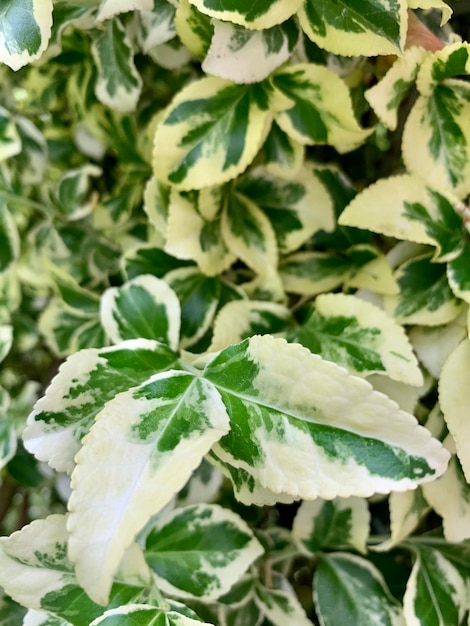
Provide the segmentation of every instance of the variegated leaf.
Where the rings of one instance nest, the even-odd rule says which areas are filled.
[[[223,474],[213,465],[204,458],[199,467],[193,473],[187,484],[177,495],[176,506],[180,507],[211,502],[215,499],[222,485],[223,479]]]
[[[175,293],[165,281],[154,276],[148,274],[139,276],[129,281],[120,287],[106,289],[101,298],[101,316],[102,324],[107,334],[114,343],[129,339],[139,338],[154,339],[165,342],[174,350],[178,346],[180,327],[180,303]]]
[[[380,572],[367,560],[352,554],[340,553],[335,553],[322,556],[314,577],[314,601],[323,626],[336,626],[340,624],[353,624],[357,626],[405,626],[405,622],[400,604],[390,593]]]
[[[45,394],[36,404],[33,411],[29,416],[23,436],[25,447],[40,460],[45,461],[58,471],[71,472],[74,466],[74,456],[80,447],[82,438],[90,428],[96,416],[107,401],[112,399],[118,393],[140,384],[158,371],[164,371],[177,365],[177,355],[166,346],[153,341],[143,340],[131,340],[114,347],[84,350],[73,355],[62,365]]]
[[[168,70],[177,70],[181,69],[189,63],[192,59],[191,53],[181,42],[178,37],[175,37],[167,42],[160,44],[149,49],[147,53],[156,64]]]
[[[156,607],[146,604],[127,604],[105,612],[103,616],[93,621],[89,626],[133,626],[137,624],[140,626],[213,626],[212,624],[191,618],[175,611],[166,611]]]
[[[399,289],[388,260],[383,253],[375,246],[367,244],[359,244],[352,246],[343,253],[349,261],[350,267],[349,275],[344,282],[345,289],[366,289],[382,295],[393,295],[398,293]]]
[[[51,0],[10,0],[0,8],[0,62],[5,64],[15,71],[27,64],[39,58],[47,47],[51,33],[53,4]]]
[[[202,65],[202,69],[206,73],[230,80],[236,83],[249,83],[260,82],[266,78],[276,69],[290,58],[299,40],[299,30],[295,20],[291,19],[269,29],[257,30],[249,30],[233,23],[213,20],[214,32],[209,49]],[[257,63],[252,63],[255,58]]]
[[[195,344],[206,332],[211,324],[219,302],[221,285],[219,279],[206,276],[196,268],[177,268],[166,275],[165,280],[175,292],[179,300],[181,308],[181,330],[180,347],[184,349]]]
[[[334,227],[334,219],[333,206],[330,196],[317,176],[314,168],[307,162],[297,173],[287,180],[278,177],[271,174],[264,168],[256,168],[238,183],[237,189],[264,211],[268,217],[275,231],[280,252],[285,253],[292,252],[298,248],[316,232],[320,230],[332,231]]]
[[[0,201],[0,276],[6,272],[19,257],[20,249],[20,240],[16,224],[8,208]]]
[[[166,0],[154,0],[148,4],[153,5],[149,10],[140,11],[137,15],[137,26],[138,24],[137,34],[138,40],[143,52],[146,53],[155,46],[167,42],[175,37],[176,31],[174,21],[176,9],[171,3]]]
[[[33,609],[29,609],[22,622],[22,626],[72,626],[71,622],[62,619],[44,611],[38,611]]]
[[[404,613],[407,625],[426,626],[446,626],[460,624],[467,607],[466,587],[464,580],[456,568],[439,551],[426,546],[419,546],[417,553],[417,558],[407,584],[404,600]]]
[[[145,550],[146,561],[157,577],[159,586],[164,592],[181,597],[194,597],[209,600],[214,599],[226,593],[252,563],[263,553],[263,549],[245,522],[233,512],[216,505],[201,504],[174,510],[170,515],[159,518],[146,537]]]
[[[427,326],[436,326],[447,323],[457,318],[465,306],[463,302],[455,297],[448,284],[445,264],[431,262],[431,255],[423,255],[411,259],[400,266],[394,274],[400,288],[400,293],[395,296],[384,296],[385,310],[401,324],[421,324]]]
[[[20,116],[16,116],[15,120],[16,124],[16,128],[20,137],[22,150],[15,160],[22,173],[21,178],[24,184],[37,184],[42,181],[47,166],[48,156],[48,149],[45,137],[37,127],[28,118]]]
[[[404,51],[402,56],[398,58],[381,81],[365,92],[365,97],[381,121],[391,130],[395,130],[398,123],[398,111],[401,104],[408,94],[416,80],[419,69],[426,55],[424,48],[415,46]]]
[[[237,85],[217,77],[207,77],[191,84],[179,92],[165,113],[157,128],[155,136],[153,161],[156,178],[163,183],[172,184],[183,190],[197,189],[226,182],[244,171],[256,155],[268,130],[271,119],[267,93],[261,85]]]
[[[102,21],[111,18],[120,13],[135,10],[141,10],[151,11],[152,9],[153,0],[101,0],[96,19],[98,21]]]
[[[445,80],[465,75],[470,72],[470,43],[459,41],[443,48],[426,57],[420,69],[418,77],[417,86],[420,93],[424,96],[431,96],[437,85]]]
[[[452,543],[457,543],[470,538],[470,485],[466,480],[457,457],[453,455],[446,471],[443,475],[428,485],[423,485],[423,492],[426,499],[443,521],[443,529],[446,540]]]
[[[424,518],[429,511],[430,507],[424,498],[422,488],[418,487],[417,489],[403,492],[392,492],[389,497],[390,522],[391,532],[390,538],[373,548],[377,551],[387,551],[389,550],[413,533],[418,525]]]
[[[15,602],[0,590],[0,626],[12,626],[12,624],[25,624],[23,617],[26,613],[26,609]],[[32,623],[30,626],[34,626]],[[40,626],[40,624],[36,625]]]
[[[291,100],[292,106],[286,110],[278,113],[275,118],[278,125],[294,139],[300,143],[309,145],[322,144],[331,145],[341,152],[346,152],[354,149],[361,145],[372,131],[362,129],[357,122],[354,115],[350,93],[346,84],[338,75],[324,66],[312,64],[299,64],[282,69],[272,77],[272,83],[284,96]]]
[[[381,180],[368,187],[356,196],[339,218],[339,224],[364,228],[390,236],[418,243],[434,245],[437,249],[434,260],[447,261],[457,257],[462,250],[465,240],[465,231],[461,216],[457,214],[458,200],[450,195],[440,193],[425,185],[422,180],[415,176],[406,174]]]
[[[312,626],[312,622],[308,618],[306,612],[293,592],[280,589],[271,589],[266,587],[259,582],[255,588],[255,594],[254,598],[257,605],[262,612],[273,626],[284,626],[288,624],[295,624],[295,626]]]
[[[463,249],[460,255],[450,260],[447,265],[447,274],[449,285],[456,296],[468,303],[470,303],[470,244],[465,235],[464,240]]]
[[[10,325],[0,325],[0,363],[4,359],[9,352],[11,348],[13,341],[13,327]]]
[[[91,177],[100,177],[102,173],[102,169],[94,165],[85,165],[78,168],[68,170],[57,182],[54,191],[54,196],[58,209],[65,219],[72,221],[80,219],[90,214],[93,207],[97,200],[96,193],[89,190]]]
[[[182,192],[172,188],[170,198],[168,222],[165,249],[168,253],[182,259],[190,259],[196,262],[203,273],[209,276],[214,276],[228,269],[236,259],[235,254],[228,249],[221,232],[221,212],[225,197],[221,187],[209,187],[198,191]]]
[[[230,416],[232,430],[212,448],[222,462],[243,470],[252,476],[251,492],[257,483],[273,492],[306,499],[356,496],[368,496],[375,492],[402,491],[433,479],[444,472],[449,455],[439,442],[431,438],[430,433],[418,425],[414,417],[400,410],[396,404],[373,389],[365,380],[349,375],[344,369],[313,354],[301,346],[265,335],[253,337],[220,352],[205,368],[203,376],[218,388]]]
[[[68,525],[70,530],[69,555],[75,566],[78,580],[92,599],[100,603],[106,603],[113,577],[122,555],[138,531],[142,529],[151,516],[159,512],[184,485],[214,443],[229,430],[229,419],[219,394],[212,384],[199,377],[178,370],[155,375],[141,385],[117,395],[102,409],[76,457],[77,464],[72,474],[72,494],[69,505],[70,513]],[[97,471],[100,479],[96,480]]]
[[[450,18],[452,14],[452,8],[447,4],[441,0],[407,0],[408,7],[412,9],[439,9],[442,13],[441,26],[447,23]]]
[[[366,543],[369,533],[370,516],[366,499],[351,497],[349,498],[339,498],[329,501],[318,499],[311,502],[303,501],[297,512],[292,529],[293,537],[303,552],[311,555],[321,551],[335,549],[344,549],[349,548],[366,554]]]
[[[67,556],[67,543],[69,535],[66,528],[66,515],[52,515],[43,520],[37,520],[11,535],[0,539],[0,583],[10,596],[26,607],[40,611],[45,611],[75,626],[87,626],[98,616],[102,614],[104,609],[91,600],[77,582],[73,567]],[[150,574],[142,556],[141,550],[134,545],[128,552],[110,592],[111,603],[137,601],[143,596],[150,581]]]
[[[238,24],[250,29],[263,30],[282,23],[294,14],[302,4],[302,0],[262,0],[256,3],[244,0],[235,4],[229,0],[190,0],[200,11],[210,16],[221,20]]]
[[[14,119],[10,112],[3,107],[0,106],[0,163],[11,157],[18,155],[22,150],[22,141]]]
[[[262,147],[262,152],[264,159],[264,163],[267,171],[274,176],[289,179],[299,171],[304,161],[305,146],[291,138],[287,133],[282,130],[276,122],[273,122],[271,129]]]
[[[313,252],[308,251],[295,253],[282,259],[279,266],[280,273],[286,292],[310,296],[336,289],[347,279],[350,273],[350,264],[344,256],[330,252]]]
[[[407,4],[405,0],[392,0],[386,3],[381,0],[366,0],[359,5],[353,0],[349,0],[339,3],[326,0],[306,0],[299,13],[299,17],[302,28],[310,39],[322,48],[338,55],[352,56],[363,55],[383,55],[400,53],[404,48],[407,24]]]
[[[176,30],[180,39],[186,48],[191,51],[194,56],[201,60],[205,56],[211,44],[214,28],[211,17],[201,12],[188,0],[179,0],[176,12],[175,21]]]
[[[158,183],[155,177],[151,177],[147,183],[144,192],[144,203],[143,208],[156,232],[155,233],[154,244],[163,247],[166,239],[166,232],[168,215],[169,195],[170,191],[165,185]]]
[[[108,22],[103,33],[95,40],[92,49],[98,73],[95,89],[95,95],[100,102],[114,110],[122,112],[129,112],[134,110],[139,99],[142,85],[142,80],[134,64],[134,54],[131,42],[124,28],[119,19],[115,18]]]
[[[470,481],[470,441],[468,435],[470,398],[467,379],[470,365],[470,340],[466,337],[450,355],[443,365],[439,386],[439,401],[448,428],[453,437],[461,465],[468,483]]]
[[[8,410],[10,406],[10,398],[8,392],[0,386],[0,471],[13,458],[17,450],[17,436],[15,426],[8,414]]]
[[[289,340],[298,341],[315,353],[320,354],[323,358],[344,366],[350,371],[363,376],[375,372],[386,374],[393,379],[418,386],[423,382],[422,375],[408,339],[402,327],[375,305],[350,295],[338,294],[325,294],[317,297],[314,309],[303,325],[289,334]]]
[[[245,300],[228,302],[219,312],[214,323],[212,340],[209,351],[218,351],[232,344],[238,343],[244,339],[253,335],[272,334],[284,331],[292,322],[291,312],[283,305],[272,302]]]
[[[190,264],[185,261],[181,261],[170,255],[160,248],[150,244],[141,244],[134,248],[131,248],[125,252],[122,262],[124,276],[129,280],[136,278],[141,275],[152,274],[159,278],[161,278],[170,271]]]

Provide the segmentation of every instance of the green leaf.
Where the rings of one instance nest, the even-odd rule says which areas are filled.
[[[13,341],[13,327],[10,325],[0,325],[0,362],[4,360],[11,348]]]
[[[293,106],[276,114],[276,121],[280,127],[294,139],[302,144],[312,145],[321,144],[331,145],[341,152],[347,152],[360,146],[372,131],[361,129],[355,118],[350,94],[345,82],[336,74],[324,66],[311,64],[297,64],[281,70],[273,76],[272,83],[284,96],[291,100]]]
[[[33,411],[29,416],[23,436],[25,447],[40,460],[48,462],[53,468],[59,471],[71,472],[74,466],[74,456],[80,447],[82,438],[88,431],[105,402],[112,399],[118,393],[140,384],[157,372],[167,370],[177,365],[177,355],[166,346],[150,340],[131,340],[109,348],[84,350],[73,355],[62,365],[45,394],[36,404]]]
[[[6,272],[19,257],[20,249],[20,241],[17,226],[8,208],[0,202],[0,276]]]
[[[13,624],[23,624],[23,626],[28,626],[25,620],[23,623],[23,616],[25,616],[26,610],[25,608],[20,606],[3,593],[3,591],[0,591],[0,626],[10,626]],[[34,626],[32,623],[30,626]],[[37,626],[41,626],[39,623]]]
[[[176,9],[171,3],[166,0],[154,0],[148,3],[154,6],[150,10],[144,11],[140,11],[137,17],[137,37],[141,48],[144,53],[149,52],[153,47],[169,41],[175,37],[176,31],[174,22]]]
[[[458,41],[441,49],[426,57],[420,68],[417,86],[420,92],[424,96],[430,96],[438,84],[447,79],[461,76],[469,73],[470,69],[470,44]]]
[[[395,277],[400,287],[400,293],[395,296],[386,296],[384,300],[385,310],[394,317],[397,322],[403,324],[420,324],[428,326],[435,326],[447,323],[456,318],[462,311],[464,305],[453,294],[448,284],[445,264],[437,263],[432,263],[430,255],[426,254],[407,261],[399,267],[395,273]]]
[[[399,410],[397,404],[374,390],[365,380],[349,375],[344,369],[313,354],[301,346],[265,335],[253,337],[221,351],[204,369],[204,377],[217,387],[229,414],[232,430],[214,446],[213,451],[222,462],[251,474],[253,491],[257,483],[275,494],[284,493],[296,498],[367,496],[374,492],[402,491],[432,479],[445,470],[449,455],[412,416]]]
[[[4,108],[0,106],[0,163],[18,154],[22,151],[22,141],[13,116]]]
[[[37,520],[11,535],[0,539],[0,583],[11,597],[27,608],[45,611],[75,626],[89,626],[93,619],[102,614],[104,609],[92,601],[78,584],[73,567],[67,556],[67,542],[69,537],[66,527],[66,515],[52,515],[43,520]],[[117,603],[137,601],[143,595],[145,587],[149,584],[150,575],[143,559],[141,550],[134,545],[128,552],[112,587],[110,595],[111,607]]]
[[[266,169],[270,174],[284,178],[290,178],[298,172],[301,167],[304,160],[305,147],[294,140],[278,126],[277,122],[273,122],[271,129],[263,145],[262,152]]]
[[[172,271],[166,275],[165,279],[178,297],[181,307],[181,335],[180,346],[184,349],[195,344],[206,332],[210,327],[218,305],[220,296],[220,282],[217,278],[208,277],[201,273],[195,268],[181,268]]]
[[[299,31],[295,19],[290,19],[274,27],[261,30],[250,30],[238,25],[217,20],[213,20],[214,32],[209,49],[202,65],[203,72],[231,80],[236,83],[250,83],[259,82],[265,79],[276,69],[290,58],[299,40]],[[253,63],[254,58],[258,61]]]
[[[312,622],[307,617],[306,612],[293,592],[280,589],[270,589],[259,583],[256,586],[255,601],[262,612],[274,626],[284,626],[287,624],[295,624],[295,626],[311,626]]]
[[[179,260],[165,252],[161,249],[150,244],[144,244],[130,249],[124,254],[122,266],[125,277],[129,280],[145,274],[151,274],[159,278],[161,278],[170,271],[189,264],[188,262]]]
[[[124,112],[129,112],[135,110],[141,92],[142,80],[134,64],[134,54],[130,40],[120,20],[116,18],[109,21],[105,30],[93,43],[92,50],[98,72],[95,88],[95,95],[100,102],[114,110]]]
[[[152,11],[153,0],[127,0],[123,3],[122,0],[101,0],[96,20],[101,21],[111,18],[120,13],[133,10],[141,10]]]
[[[466,479],[470,483],[470,442],[468,436],[468,408],[470,404],[470,398],[466,381],[466,374],[470,365],[470,341],[467,337],[456,348],[444,363],[439,383],[439,401],[448,428],[453,437],[457,451]]]
[[[6,0],[0,10],[0,62],[5,64],[15,71],[40,57],[46,48],[51,34],[52,18],[52,0]]]
[[[299,12],[299,20],[304,31],[311,40],[319,46],[335,54],[348,56],[367,55],[365,56],[396,54],[402,51],[405,43],[407,24],[407,3],[401,0],[392,0],[386,3],[381,0],[344,0],[340,2],[332,2],[328,0],[306,0]]]
[[[17,450],[17,436],[13,421],[9,418],[8,413],[11,404],[9,395],[7,391],[0,387],[0,469],[6,466],[13,457],[14,457]]]
[[[193,619],[175,611],[171,611],[167,612],[161,609],[145,604],[128,604],[108,611],[101,617],[93,621],[89,626],[191,626],[214,626],[211,624]]]
[[[208,600],[216,598],[226,593],[245,571],[264,551],[245,522],[231,511],[215,505],[201,504],[174,510],[169,516],[164,516],[157,520],[146,538],[145,557],[148,564],[155,573],[160,587],[164,592],[181,597],[196,597]]]
[[[417,558],[408,582],[404,598],[404,612],[407,623],[415,623],[421,626],[447,626],[460,624],[467,607],[467,603],[465,582],[455,567],[437,550],[424,546],[417,548]]]
[[[288,308],[283,305],[272,302],[245,300],[238,300],[227,303],[218,314],[213,325],[213,336],[209,351],[218,351],[232,344],[238,343],[244,339],[253,335],[272,334],[281,332],[292,323],[292,315]]]
[[[465,242],[465,231],[461,216],[457,214],[458,200],[449,194],[444,195],[423,184],[422,180],[415,176],[405,174],[380,180],[359,193],[346,208],[339,219],[339,224],[364,228],[390,236],[418,243],[434,245],[437,249],[433,261],[450,261],[461,253]]]
[[[470,258],[470,243],[465,236],[463,239],[463,248],[460,255],[450,260],[447,266],[447,275],[449,283],[454,295],[468,303],[470,303],[470,268],[469,264]]]
[[[374,547],[375,551],[387,551],[389,550],[413,533],[429,511],[429,506],[427,502],[424,498],[422,488],[417,489],[404,492],[394,492],[390,494],[389,501],[390,517],[391,535],[389,539]]]
[[[253,170],[238,183],[237,189],[265,212],[275,231],[280,252],[284,254],[296,250],[315,233],[320,230],[332,231],[334,227],[334,218],[332,201],[329,195],[312,166],[307,162],[299,171],[287,180],[270,174],[265,168],[257,168]]]
[[[155,237],[154,244],[159,247],[163,247],[166,237],[169,197],[169,189],[165,185],[158,183],[153,175],[146,184],[144,192],[144,203],[143,207],[150,223],[155,228]]]
[[[214,27],[211,18],[205,14],[200,12],[189,0],[180,0],[176,11],[175,22],[176,29],[180,39],[186,48],[191,51],[193,55],[200,59],[204,57],[209,49],[214,31]]]
[[[102,324],[107,334],[114,343],[118,343],[123,340],[137,338],[153,339],[164,342],[174,349],[178,346],[180,326],[180,303],[175,293],[166,282],[151,275],[140,275],[119,287],[107,289],[103,294],[101,300],[101,316]]]
[[[16,127],[21,143],[21,152],[16,156],[15,161],[21,173],[22,182],[27,185],[40,183],[43,179],[47,165],[48,157],[48,150],[46,140],[40,131],[27,117],[17,116],[15,118]]]
[[[236,259],[235,254],[229,250],[221,232],[221,211],[226,198],[221,187],[209,187],[198,191],[183,192],[172,188],[170,198],[169,211],[165,250],[178,258],[195,261],[202,272],[209,276],[215,276],[229,268]]]
[[[282,259],[279,265],[280,274],[286,291],[292,293],[311,296],[324,292],[333,290],[340,286],[350,275],[350,264],[347,258],[333,252],[312,252],[308,251],[295,253]]]
[[[89,191],[90,177],[100,177],[103,171],[98,167],[94,165],[84,165],[79,168],[68,170],[59,180],[56,184],[54,192],[55,199],[60,212],[68,220],[78,220],[90,214],[96,201],[96,192]]]
[[[185,372],[171,371],[155,375],[139,386],[119,394],[109,401],[100,412],[76,459],[77,464],[72,474],[72,495],[70,501],[69,527],[71,534],[69,545],[70,558],[74,562],[78,580],[92,599],[106,604],[113,576],[124,551],[151,516],[159,512],[184,485],[214,443],[229,430],[229,421],[218,391],[208,381]],[[100,481],[95,480],[98,466]]]
[[[200,11],[212,17],[225,21],[241,25],[247,28],[259,30],[266,29],[284,22],[295,13],[301,5],[302,0],[261,0],[260,2],[254,3],[249,0],[239,0],[235,3],[234,0],[190,0]]]
[[[154,145],[154,170],[157,180],[167,184],[172,184],[185,191],[223,183],[235,177],[247,168],[257,153],[269,128],[270,116],[266,92],[261,85],[237,85],[217,77],[206,77],[182,89],[174,99],[157,127]]]
[[[322,556],[314,577],[314,595],[315,605],[321,618],[321,623],[325,626],[333,626],[350,623],[356,626],[374,626],[378,623],[382,626],[404,626],[405,623],[400,605],[390,594],[380,573],[369,561],[351,554],[334,553],[327,556]]]

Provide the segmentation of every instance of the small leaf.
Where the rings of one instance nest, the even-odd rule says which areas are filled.
[[[463,249],[460,255],[450,260],[447,266],[447,275],[450,287],[455,295],[467,303],[470,303],[470,267],[469,263],[470,259],[470,243],[465,236],[463,239]]]
[[[128,250],[124,255],[123,260],[123,270],[127,279],[130,280],[145,274],[151,274],[159,278],[161,278],[170,271],[177,268],[188,265],[188,262],[181,261],[163,251],[162,249],[149,244],[144,244]]]
[[[152,9],[153,0],[101,0],[96,20],[101,21],[111,18],[120,13],[135,10],[142,10],[151,11]]]
[[[176,11],[175,22],[176,29],[180,39],[186,48],[190,50],[198,59],[202,59],[206,54],[210,46],[214,31],[214,27],[211,18],[205,14],[200,12],[189,0],[180,0]]]
[[[438,550],[423,546],[419,546],[417,558],[408,582],[404,598],[404,614],[408,624],[417,624],[424,626],[448,626],[452,624],[460,624],[467,607],[466,590],[465,583],[458,571]]]
[[[177,355],[166,346],[153,341],[143,340],[131,340],[109,348],[84,350],[73,355],[63,364],[42,398],[36,403],[33,412],[29,415],[23,437],[26,449],[40,460],[48,462],[53,468],[59,471],[71,472],[74,466],[74,456],[80,447],[82,438],[88,431],[96,416],[106,402],[112,399],[118,393],[141,383],[157,372],[169,369],[177,364]]]
[[[140,626],[214,626],[211,624],[193,619],[178,612],[172,611],[167,612],[153,606],[146,604],[128,604],[108,611],[101,617],[93,621],[89,626],[134,626],[138,624]]]
[[[147,10],[141,10],[137,16],[137,37],[143,52],[147,54],[153,47],[169,41],[175,37],[176,31],[174,21],[176,11],[174,6],[166,0],[153,0],[153,7]],[[152,1],[148,3],[152,6]]]
[[[199,189],[203,187],[220,184],[232,179],[245,170],[257,153],[267,132],[271,120],[268,105],[268,98],[262,85],[237,85],[217,77],[207,77],[189,85],[179,92],[165,113],[157,128],[154,143],[154,169],[157,179],[166,184],[172,184],[183,190]]]
[[[210,74],[231,80],[236,83],[249,83],[260,82],[266,78],[278,67],[287,61],[293,52],[298,42],[299,36],[299,30],[295,21],[291,19],[271,28],[260,30],[250,30],[232,23],[217,20],[213,20],[214,32],[209,49],[202,65],[202,69],[206,74]],[[256,65],[252,62],[255,57],[257,61]]]
[[[0,325],[0,363],[6,357],[10,350],[13,342],[13,327],[10,325]]]
[[[53,4],[51,0],[9,0],[0,10],[0,61],[16,71],[25,65],[39,58],[46,48],[51,34]]]
[[[301,328],[290,332],[288,337],[290,341],[298,341],[315,353],[320,354],[323,358],[344,366],[354,373],[365,375],[375,372],[386,374],[393,379],[418,386],[423,382],[422,375],[408,339],[403,329],[378,307],[355,296],[340,294],[327,294],[316,297],[315,308]]]
[[[21,137],[13,116],[4,108],[0,106],[0,162],[2,162],[21,153],[22,149],[22,144]]]
[[[354,116],[350,93],[344,81],[334,72],[323,66],[311,64],[300,64],[284,68],[272,77],[273,86],[292,102],[292,106],[276,115],[276,123],[295,140],[306,145],[325,144],[331,145],[341,152],[346,152],[354,149],[361,145],[372,131],[361,129]]]
[[[276,122],[273,122],[271,129],[262,147],[262,152],[266,169],[271,175],[289,179],[299,171],[304,161],[305,147],[291,138],[287,133],[282,130]]]
[[[90,177],[98,177],[102,174],[102,170],[98,167],[93,165],[85,165],[79,168],[68,170],[59,180],[56,184],[54,192],[55,199],[60,212],[68,220],[78,220],[90,214],[96,200],[95,194],[89,191]]]
[[[7,207],[0,202],[0,276],[6,272],[19,257],[20,249],[20,240],[16,224],[12,216]]]
[[[388,551],[410,535],[429,512],[429,506],[423,496],[422,487],[417,489],[403,492],[394,492],[390,494],[389,500],[391,535],[389,539],[374,547],[375,551]]]
[[[224,406],[216,389],[207,381],[186,372],[171,371],[155,375],[141,385],[117,395],[102,409],[76,457],[77,464],[72,475],[72,495],[70,501],[69,527],[71,534],[69,545],[70,558],[74,562],[78,580],[90,597],[100,604],[106,604],[113,577],[122,555],[135,536],[154,514],[158,513],[184,485],[209,449],[229,428],[229,420]],[[100,479],[96,480],[97,467]]]
[[[134,110],[139,99],[142,85],[142,80],[134,64],[132,45],[124,28],[119,20],[116,18],[109,21],[104,32],[96,39],[92,47],[93,54],[98,72],[98,76],[95,88],[95,94],[98,100],[112,109],[123,112],[129,112]]]
[[[288,624],[295,624],[295,626],[312,626],[312,622],[307,617],[306,612],[293,592],[280,589],[270,589],[259,583],[256,586],[255,601],[262,612],[274,626],[284,626]]]
[[[13,422],[8,416],[8,411],[10,407],[10,398],[8,392],[1,387],[0,388],[0,470],[7,465],[10,460],[14,457],[17,450],[17,436],[15,427]]]
[[[403,50],[405,42],[407,22],[407,2],[400,0],[392,0],[386,3],[381,0],[364,0],[359,4],[354,0],[346,0],[340,3],[332,2],[325,0],[307,0],[299,12],[299,17],[302,28],[310,39],[319,46],[335,54],[348,56],[355,55],[377,55],[398,54]]]
[[[181,597],[196,597],[208,600],[216,598],[226,593],[245,571],[264,551],[244,521],[231,511],[215,505],[202,504],[175,510],[168,516],[164,516],[155,523],[146,538],[145,557],[148,564],[155,573],[160,587],[164,592]]]
[[[304,501],[297,512],[292,529],[293,537],[302,550],[310,555],[325,550],[351,548],[362,553],[366,553],[366,543],[369,532],[370,516],[366,500],[359,498],[352,497],[326,501],[319,499],[312,502]]]
[[[280,274],[286,291],[292,293],[311,296],[324,292],[333,290],[340,286],[350,275],[350,264],[344,256],[330,252],[307,252],[295,253],[282,259],[279,265]]]
[[[391,595],[380,573],[369,561],[351,554],[334,553],[330,555],[322,555],[320,562],[314,576],[314,599],[317,610],[321,618],[321,623],[325,626],[333,626],[350,623],[356,626],[374,626],[378,623],[382,626],[406,626],[400,605]]]
[[[228,22],[241,25],[247,28],[259,30],[266,29],[284,22],[296,12],[302,3],[302,0],[265,0],[255,3],[245,0],[234,4],[231,0],[190,0],[200,11],[212,17]]]
[[[119,287],[107,289],[103,294],[101,300],[101,318],[103,327],[112,341],[116,343],[128,339],[140,338],[153,339],[167,343],[173,350],[178,346],[180,326],[180,303],[175,293],[166,282],[151,275],[140,275]]]

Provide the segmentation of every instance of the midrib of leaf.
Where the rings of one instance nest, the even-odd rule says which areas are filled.
[[[361,343],[358,342],[351,339],[344,338],[315,329],[311,330],[309,328],[308,333],[321,338],[326,338],[327,341],[332,341],[339,344],[339,345],[350,346],[358,348],[362,351],[375,352],[373,353],[381,355],[371,348],[363,347]],[[358,330],[370,331],[375,329],[367,327],[359,327]]]
[[[435,595],[433,586],[423,559],[421,559],[420,567],[422,574],[427,586],[429,594],[432,599],[432,604],[439,619],[439,626],[445,626],[445,622],[443,620],[443,616],[440,610],[439,604]],[[428,611],[428,614],[431,614],[431,611]]]
[[[395,45],[396,41],[388,35],[386,31],[385,31],[372,21],[365,19],[366,15],[352,8],[351,9],[351,5],[347,4],[340,0],[336,0],[336,4],[343,6],[342,12],[347,12],[353,14],[358,24],[366,24],[370,31],[381,36],[385,38],[389,41]],[[365,32],[361,28],[361,33]],[[397,23],[394,21],[395,25]]]

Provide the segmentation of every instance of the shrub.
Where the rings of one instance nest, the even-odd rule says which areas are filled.
[[[4,536],[0,541],[0,624],[32,626],[142,625],[291,626],[459,626],[468,619],[470,555],[470,454],[468,435],[470,348],[467,327],[470,292],[470,212],[465,201],[470,192],[470,45],[452,27],[450,7],[440,0],[259,0],[7,0],[0,9],[0,404],[0,519]]]

